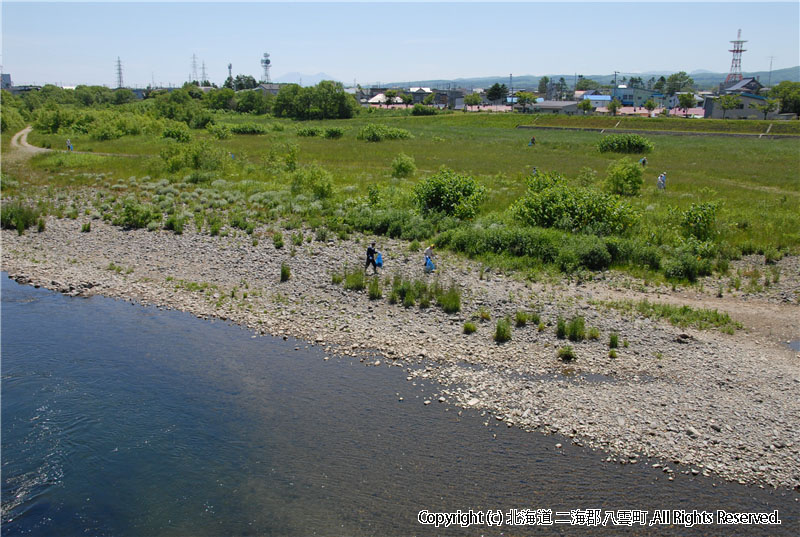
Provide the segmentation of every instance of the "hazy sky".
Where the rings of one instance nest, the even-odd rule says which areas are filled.
[[[785,2],[626,2],[497,3],[455,2],[387,3],[383,2],[323,3],[100,2],[96,3],[2,1],[2,66],[16,84],[116,84],[116,58],[121,57],[125,85],[182,84],[190,76],[192,55],[197,54],[199,72],[204,61],[210,81],[220,83],[227,77],[227,63],[233,63],[233,72],[261,77],[260,59],[265,51],[271,53],[273,80],[293,71],[311,75],[322,72],[346,83],[398,82],[419,79],[579,73],[585,75],[652,71],[707,70],[727,73],[731,64],[730,42],[741,27],[746,44],[741,66],[744,72],[768,70],[773,55],[773,70],[800,65],[800,1]]]

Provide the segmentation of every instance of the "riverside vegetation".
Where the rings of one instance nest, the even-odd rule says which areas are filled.
[[[725,273],[730,260],[755,253],[778,259],[800,247],[800,189],[796,172],[798,139],[781,140],[685,137],[552,131],[531,149],[525,146],[526,133],[512,128],[519,123],[605,124],[609,118],[545,118],[527,115],[487,116],[454,113],[422,116],[370,109],[351,119],[301,122],[225,110],[219,97],[198,97],[190,88],[140,101],[88,106],[68,103],[64,90],[50,90],[46,101],[37,103],[4,95],[3,106],[35,125],[30,141],[44,147],[60,147],[67,136],[79,151],[140,155],[136,158],[58,152],[36,156],[24,170],[6,165],[3,178],[4,196],[19,199],[38,186],[48,185],[53,196],[34,194],[41,202],[23,210],[60,215],[76,210],[66,192],[86,185],[97,191],[88,211],[126,228],[169,229],[179,234],[188,220],[207,233],[219,233],[225,225],[248,232],[265,223],[292,230],[302,224],[341,236],[357,231],[412,240],[427,240],[503,268],[568,272],[614,268],[674,281],[691,281],[714,272]],[[310,117],[350,117],[356,113],[333,85],[317,91],[333,100]],[[2,225],[23,229],[39,219],[11,205]],[[718,122],[658,119],[646,126],[669,130],[688,123],[717,128]],[[270,105],[279,117],[295,114],[286,94]],[[648,152],[650,166],[644,170],[625,152]],[[655,189],[655,174],[668,169],[667,192]],[[756,133],[765,122],[744,122]]]
[[[604,133],[561,130],[537,132],[537,146],[526,147],[530,135],[516,124],[590,126],[612,118],[549,118],[545,116],[363,111],[348,119],[290,119],[272,103],[272,115],[219,108],[187,89],[139,102],[82,106],[51,90],[46,101],[2,99],[19,117],[15,128],[3,129],[3,200],[4,266],[38,276],[36,282],[72,293],[96,292],[145,299],[210,315],[223,315],[253,327],[343,346],[361,345],[410,362],[422,356],[438,364],[435,379],[472,388],[475,392],[446,392],[457,404],[488,409],[504,421],[597,440],[596,445],[622,455],[636,451],[669,457],[684,452],[689,462],[723,457],[725,477],[788,484],[797,466],[784,422],[796,412],[789,401],[773,419],[777,462],[765,469],[745,467],[734,442],[686,448],[694,437],[673,439],[685,421],[706,419],[709,387],[739,386],[715,375],[741,375],[718,367],[716,356],[735,356],[743,375],[759,379],[760,358],[731,318],[705,308],[726,305],[729,296],[769,297],[785,320],[783,303],[798,303],[796,260],[800,243],[800,186],[797,175],[798,139],[687,137],[647,134],[649,167],[642,169],[634,155],[599,150]],[[551,372],[556,361],[626,380],[590,394],[568,383],[552,393],[575,402],[562,417],[546,391],[530,391],[523,376]],[[627,389],[642,371],[670,381],[634,398],[650,420],[639,425],[656,435],[634,437],[609,409],[632,406]],[[364,233],[377,238],[398,270],[372,277],[363,271]],[[35,127],[27,139],[36,146],[60,149],[68,136],[77,152],[50,151],[15,159],[9,135],[27,122]],[[784,377],[757,380],[762,397],[782,397],[792,380],[788,365],[775,362]],[[443,261],[438,274],[422,279],[420,244],[435,243]],[[639,128],[675,130],[686,124],[722,131],[729,123],[658,119]],[[738,426],[732,436],[757,454],[761,442],[757,429]],[[693,404],[671,404],[667,432],[654,425],[652,410],[678,398]],[[735,128],[755,134],[766,131],[767,122],[735,122]],[[655,175],[668,170],[667,192],[656,190]],[[459,360],[487,365],[481,372],[458,369]],[[74,286],[57,284],[52,271],[72,275]],[[698,371],[712,378],[699,391],[692,383]],[[748,408],[751,394],[736,393],[736,409]],[[702,295],[688,306],[680,301],[677,291]],[[70,251],[75,240],[94,245],[91,251]],[[725,297],[706,302],[705,286]],[[162,295],[163,267],[168,267],[170,282]],[[91,269],[94,256],[102,256],[101,271]],[[592,426],[575,425],[577,417],[595,420]],[[410,348],[424,338],[425,355]],[[307,307],[318,313],[297,318]]]

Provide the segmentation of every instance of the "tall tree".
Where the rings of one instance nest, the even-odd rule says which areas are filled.
[[[464,111],[466,111],[466,106],[476,106],[481,104],[482,100],[479,94],[475,93],[464,96],[464,102],[465,106]]]
[[[683,93],[678,96],[679,106],[684,109],[685,115],[688,115],[688,109],[693,107],[696,103],[693,93]]]
[[[398,91],[396,90],[391,89],[384,92],[384,95],[386,99],[386,105],[388,106],[395,103],[395,99],[398,95]]]
[[[683,71],[676,73],[669,76],[666,80],[665,91],[667,95],[673,95],[685,89],[690,88],[695,84],[693,80],[686,72]]]
[[[658,80],[653,83],[652,88],[654,90],[663,92],[665,88],[666,84],[666,79],[664,76],[660,76]]]
[[[545,76],[543,76],[539,79],[537,92],[540,94],[546,94],[547,92],[547,86],[550,81],[549,77]]]
[[[656,108],[656,103],[652,100],[654,99],[648,99],[643,105],[645,109],[647,109],[649,113],[652,113],[655,108]]]
[[[608,111],[612,113],[615,116],[620,107],[622,106],[620,101],[615,98],[609,103],[608,107]]]
[[[517,103],[523,107],[523,111],[527,111],[527,106],[535,101],[534,93],[520,91],[516,95],[517,99]]]
[[[718,104],[723,111],[723,119],[726,119],[726,114],[728,110],[736,109],[741,103],[741,99],[737,96],[733,95],[724,95],[717,99]]]
[[[751,103],[750,107],[758,110],[764,114],[764,120],[768,119],[767,118],[768,114],[778,109],[778,101],[775,99],[768,99],[762,104]]]
[[[578,108],[579,109],[583,111],[584,115],[589,112],[593,111],[593,107],[591,101],[588,99],[582,99],[577,106]]]
[[[780,101],[780,113],[795,113],[800,115],[800,82],[782,81],[770,90],[769,97],[776,98]]]
[[[508,88],[503,84],[496,83],[492,86],[491,86],[487,92],[487,99],[494,102],[499,101],[506,98],[508,94]]]
[[[582,91],[596,89],[600,87],[599,83],[591,79],[585,78],[581,75],[580,75],[577,82],[575,90]]]

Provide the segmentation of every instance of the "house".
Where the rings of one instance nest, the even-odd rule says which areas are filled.
[[[724,83],[720,85],[720,94],[742,94],[740,93],[758,94],[764,86],[755,78],[749,77],[750,78],[745,78],[727,87],[724,87]]]
[[[411,87],[408,92],[413,96],[413,104],[422,103],[426,97],[434,92],[430,88],[422,87]]]
[[[719,106],[718,97],[712,97],[706,98],[703,106],[705,118],[720,119],[724,117],[730,119],[763,119],[765,115],[753,106],[767,103],[767,98],[762,96],[746,93],[734,94],[740,101],[736,108],[729,110],[724,110]],[[767,119],[778,119],[777,110],[767,114]]]
[[[611,95],[605,95],[591,94],[587,95],[585,93],[582,100],[589,100],[593,108],[604,107],[608,107],[612,99]]]
[[[651,99],[655,100],[655,96],[659,93],[653,90],[648,90],[644,88],[631,88],[625,85],[621,85],[612,90],[612,94],[611,97],[617,99],[624,106],[628,106],[639,107],[643,106],[646,101]]]
[[[10,74],[6,73],[2,73],[1,78],[2,80],[0,89],[6,90],[10,90],[13,86],[13,85]]]
[[[255,89],[261,92],[265,95],[269,94],[274,96],[278,94],[280,89],[280,84],[266,83],[260,83]]]
[[[398,96],[394,97],[391,103],[387,103],[388,99],[384,93],[379,93],[367,101],[369,105],[374,105],[397,104],[402,104],[403,100]]]
[[[551,101],[545,100],[540,102],[536,102],[531,105],[531,109],[535,113],[564,114],[567,115],[574,115],[578,113],[578,101]]]

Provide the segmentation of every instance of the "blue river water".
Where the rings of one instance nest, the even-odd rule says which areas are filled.
[[[254,335],[234,325],[100,297],[74,298],[16,283],[2,276],[2,535],[62,536],[409,535],[570,535],[582,532],[576,526],[435,528],[418,523],[418,511],[549,509],[554,513],[580,509],[629,510],[682,509],[779,512],[782,526],[649,526],[584,528],[589,534],[682,535],[798,535],[798,494],[788,490],[765,490],[680,474],[670,483],[663,473],[644,464],[625,466],[603,463],[604,454],[571,445],[568,440],[484,423],[485,417],[437,403],[421,404],[436,391],[433,386],[412,386],[402,368],[367,367],[355,360],[323,359],[322,351],[302,343]]]

